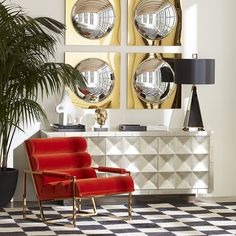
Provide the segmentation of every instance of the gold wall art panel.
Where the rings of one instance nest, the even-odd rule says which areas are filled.
[[[120,4],[120,0],[65,0],[66,10],[66,17],[65,22],[67,30],[66,31],[66,45],[120,45],[120,23],[121,15]]]
[[[181,85],[176,85],[174,82],[174,58],[180,58],[181,54],[158,54],[150,53],[152,54],[138,53],[128,53],[128,70],[127,91],[128,103],[127,105],[128,109],[164,109],[181,108]]]
[[[68,92],[72,102],[77,107],[86,109],[107,108],[112,108],[116,109],[120,108],[120,53],[97,53],[65,52],[65,63],[67,63],[78,69],[83,75],[87,83],[87,88],[82,88],[78,87],[77,91],[78,95],[77,95],[69,89],[65,88]]]
[[[182,15],[181,4],[181,0],[128,0],[128,45],[132,45],[167,46],[180,46],[181,44]]]

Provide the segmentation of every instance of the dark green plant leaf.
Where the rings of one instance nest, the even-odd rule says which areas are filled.
[[[3,168],[6,167],[8,153],[11,146],[13,137],[17,129],[23,130],[22,125],[31,125],[37,120],[47,121],[46,115],[42,108],[37,101],[39,94],[43,97],[52,94],[61,92],[62,88],[66,86],[76,92],[77,86],[86,87],[84,77],[74,68],[70,65],[62,63],[49,62],[49,59],[54,57],[55,50],[55,46],[58,41],[64,34],[65,26],[61,23],[49,17],[43,17],[33,18],[25,14],[21,7],[11,4],[7,5],[5,1],[1,1],[0,4],[0,148],[0,162],[3,163]]]

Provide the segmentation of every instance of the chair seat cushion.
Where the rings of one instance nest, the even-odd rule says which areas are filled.
[[[82,179],[77,181],[77,186],[79,189],[79,196],[90,196],[107,195],[112,194],[125,193],[134,191],[134,186],[132,178],[129,176],[116,176],[112,177],[103,178],[89,179]]]
[[[76,182],[76,197],[88,197],[97,196],[110,195],[115,194],[126,193],[134,191],[134,185],[133,180],[131,176],[113,176],[115,177],[98,178],[78,179]],[[41,189],[39,196],[40,200],[56,199],[65,198],[72,198],[72,180],[64,180],[66,181],[61,181],[49,183],[44,185]]]

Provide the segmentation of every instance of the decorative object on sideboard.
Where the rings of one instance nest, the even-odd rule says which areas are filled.
[[[192,84],[191,94],[190,95],[186,113],[183,128],[183,130],[187,131],[191,128],[198,128],[198,130],[204,130],[204,128],[201,113],[198,99],[197,92],[196,84],[214,84],[215,80],[215,59],[197,59],[196,57],[192,59],[177,59],[175,62],[175,84]]]
[[[108,128],[107,127],[103,127],[103,124],[104,126],[108,117],[108,115],[106,109],[102,108],[97,108],[95,111],[95,119],[97,123],[98,123],[100,127],[94,127],[94,131],[108,131]]]
[[[174,46],[181,45],[181,39],[182,17],[181,5],[180,0],[128,0],[128,45],[153,45]]]
[[[147,131],[147,126],[142,125],[138,124],[120,124],[119,126],[119,130],[122,131]]]
[[[120,108],[120,53],[93,53],[71,52],[67,52],[65,55],[65,61],[70,64],[83,74],[86,80],[87,84],[87,88],[84,89],[78,86],[77,95],[68,89],[68,92],[70,97],[73,104],[78,107],[83,109],[110,108]]]
[[[174,58],[180,56],[177,54],[147,54],[135,53],[137,54],[130,53],[128,56],[128,109],[159,109],[163,108],[167,109],[174,108],[181,108],[181,86],[176,85],[174,82],[174,75],[173,66]]]
[[[120,0],[96,0],[98,1],[90,0],[66,0],[66,24],[67,28],[66,35],[66,44],[69,45],[120,45]]]
[[[152,124],[148,124],[147,127],[147,131],[168,131],[169,127],[167,125],[159,124],[154,124],[156,125]]]
[[[52,126],[53,130],[60,132],[84,132],[86,131],[85,127],[86,126],[81,124],[69,125],[53,124]]]
[[[73,105],[72,103],[68,93],[66,89],[64,89],[60,103],[56,106],[56,111],[59,115],[59,124],[63,125],[67,125],[68,123],[68,114],[70,114]]]

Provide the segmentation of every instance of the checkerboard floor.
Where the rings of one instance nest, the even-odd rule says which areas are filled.
[[[72,236],[77,235],[112,235],[123,236],[127,235],[132,236],[146,235],[150,236],[157,235],[165,236],[176,235],[223,235],[236,235],[236,202],[213,203],[199,202],[194,203],[154,204],[133,205],[133,216],[131,221],[123,221],[118,219],[105,216],[83,217],[77,217],[77,228],[51,224],[47,225],[38,221],[30,221],[22,218],[22,208],[0,208],[0,235],[12,236],[36,235],[46,235],[44,236],[57,235],[64,236],[68,235]],[[107,213],[119,216],[127,216],[127,205],[102,205],[98,207],[98,213]],[[71,214],[71,207],[67,206],[47,206],[44,209],[46,217],[50,217],[67,216]],[[36,219],[39,215],[39,211],[37,207],[29,207],[27,211],[28,216]]]

